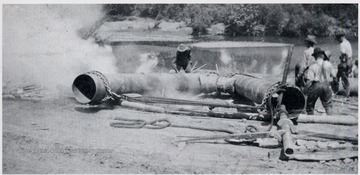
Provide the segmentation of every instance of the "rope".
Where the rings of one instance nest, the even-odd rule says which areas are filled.
[[[209,128],[199,127],[184,125],[177,125],[171,124],[171,122],[167,119],[159,119],[148,122],[144,120],[138,119],[129,119],[118,117],[113,119],[120,121],[118,122],[112,122],[111,121],[110,126],[116,128],[128,128],[139,129],[143,128],[152,129],[163,129],[169,127],[185,128],[192,129],[208,131],[219,132],[226,132],[224,133],[234,134],[235,132],[229,130],[223,129],[217,129]]]
[[[154,120],[149,122],[144,121],[146,120],[134,119],[129,119],[117,117],[118,118],[114,118],[114,120],[117,120],[121,122],[112,122],[111,121],[110,126],[117,128],[131,128],[138,129],[142,128],[155,129],[162,129],[170,126],[171,124],[169,120],[165,119]],[[165,123],[166,124],[161,124],[161,123]]]

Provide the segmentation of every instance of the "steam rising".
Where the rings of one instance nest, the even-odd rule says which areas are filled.
[[[158,64],[158,58],[155,53],[147,53],[143,54],[140,54],[140,57],[141,65],[137,68],[136,73],[149,73],[156,72],[156,67]]]
[[[117,71],[115,64],[116,61],[112,53],[112,48],[108,46],[102,47],[94,43],[93,39],[83,40],[78,35],[79,29],[89,28],[97,21],[103,17],[100,5],[3,5],[3,88],[14,88],[25,85],[34,84],[44,87],[54,94],[59,93],[57,87],[62,86],[71,93],[71,85],[76,76],[90,70],[97,70],[106,73],[113,73]]]

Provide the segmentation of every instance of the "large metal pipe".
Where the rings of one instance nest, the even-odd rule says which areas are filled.
[[[179,95],[179,93],[184,92],[194,94],[203,93],[222,92],[233,93],[234,91],[233,83],[235,79],[224,77],[220,77],[216,75],[186,74],[112,74],[108,74],[104,75],[99,72],[93,71],[95,72],[90,72],[79,75],[74,81],[72,87],[76,100],[83,104],[90,103],[95,104],[100,102],[106,95],[106,84],[114,92],[118,94],[132,93],[145,94],[149,94],[152,96],[160,96],[175,97]]]
[[[222,77],[215,75],[193,74],[114,74],[104,75],[95,71],[79,75],[74,81],[72,88],[76,99],[81,103],[89,103],[93,104],[100,103],[103,98],[106,97],[106,85],[114,92],[118,94],[132,93],[149,94],[152,96],[159,96],[164,95],[168,97],[177,97],[173,94],[179,94],[179,92],[183,92],[195,94],[202,93],[222,92],[229,93],[236,93],[253,101],[260,104],[267,94],[270,87],[274,84],[257,78],[239,75],[232,77]],[[292,85],[287,85],[282,102],[287,108],[289,113],[300,112],[304,107],[305,101],[304,96],[298,88]]]
[[[356,93],[357,95],[358,91],[358,78],[348,78],[349,84],[350,93]],[[341,92],[345,92],[345,90],[343,86],[341,80],[340,82],[338,91]]]
[[[263,79],[255,78],[247,76],[241,75],[237,75],[236,78],[235,85],[234,83],[235,88],[235,92],[242,96],[243,96],[255,102],[260,104],[264,98],[265,98],[267,93],[269,93],[270,88],[274,86],[275,83],[269,82]],[[282,101],[282,104],[286,106],[287,110],[290,114],[295,112],[299,114],[299,111],[303,110],[305,106],[305,99],[304,95],[301,90],[297,87],[293,85],[287,84],[285,88],[285,90]]]

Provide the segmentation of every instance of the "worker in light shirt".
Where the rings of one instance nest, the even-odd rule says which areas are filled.
[[[308,35],[306,39],[305,38],[304,43],[307,48],[308,49],[304,50],[303,57],[299,65],[298,63],[295,68],[295,84],[301,89],[303,89],[305,85],[304,78],[305,74],[306,76],[306,71],[308,70],[309,66],[315,62],[315,58],[312,55],[314,51],[314,46],[317,42],[316,41],[316,37],[313,35]]]
[[[308,70],[305,79],[306,77],[306,82],[304,90],[304,93],[308,96],[307,100],[306,111],[308,115],[313,115],[314,113],[315,103],[319,97],[322,103],[322,104],[325,109],[327,114],[330,115],[332,114],[332,91],[327,80],[326,73],[329,70],[324,70],[329,68],[325,67],[324,66],[324,59],[328,59],[324,51],[319,48],[315,48],[313,54],[312,54],[315,58],[315,63],[311,65],[310,66]]]

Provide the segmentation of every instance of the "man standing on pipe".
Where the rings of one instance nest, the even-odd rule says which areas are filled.
[[[306,110],[308,115],[312,115],[314,114],[314,110],[315,104],[318,98],[320,97],[321,102],[325,109],[327,114],[330,115],[332,114],[332,91],[326,79],[325,72],[328,72],[325,70],[324,63],[324,59],[327,59],[327,55],[320,48],[316,48],[313,54],[311,55],[315,57],[316,62],[310,66],[306,75],[306,82],[304,90],[304,93],[308,96]]]
[[[192,65],[191,58],[191,51],[190,47],[184,44],[180,44],[177,48],[176,57],[173,62],[172,65],[175,70],[176,73],[179,73],[182,68],[186,73],[190,73],[191,71],[191,63]]]
[[[296,65],[295,70],[295,85],[299,87],[301,89],[303,89],[305,85],[304,78],[305,74],[306,76],[306,71],[308,70],[309,66],[313,64],[315,62],[315,58],[312,55],[314,51],[314,46],[317,42],[316,41],[316,37],[313,35],[308,35],[306,39],[304,41],[305,45],[307,48],[304,52],[304,56],[302,60],[301,61],[300,65],[298,64]]]
[[[340,48],[341,54],[339,58],[340,59],[340,63],[338,66],[338,68],[337,79],[342,81],[342,84],[346,92],[346,99],[349,100],[350,91],[350,87],[348,79],[350,72],[351,74],[352,66],[352,48],[350,43],[345,37],[345,33],[342,31],[337,31],[335,34],[335,38],[339,43],[340,41]]]

